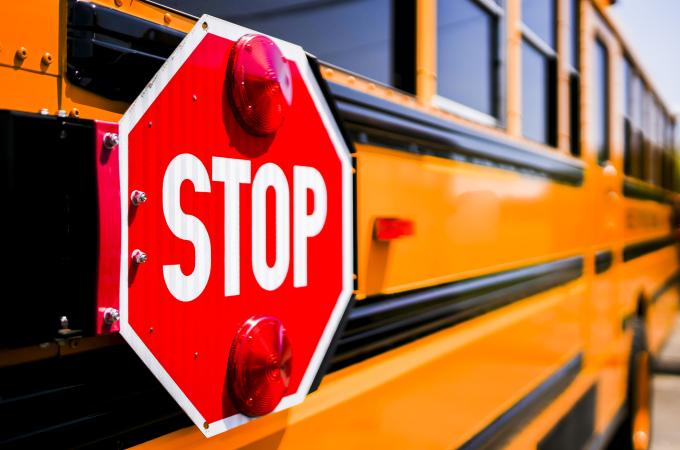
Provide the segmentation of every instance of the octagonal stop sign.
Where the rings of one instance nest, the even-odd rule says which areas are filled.
[[[202,17],[120,121],[120,155],[122,230],[120,321],[122,335],[207,437],[217,434],[268,412],[281,410],[301,402],[306,396],[352,293],[352,170],[349,152],[302,48],[208,16]]]

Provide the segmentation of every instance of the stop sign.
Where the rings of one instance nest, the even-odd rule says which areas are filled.
[[[212,436],[272,410],[279,411],[301,402],[306,396],[350,298],[352,289],[353,243],[352,171],[350,154],[302,48],[209,16],[203,16],[120,120],[120,154],[122,234],[120,325],[122,335],[205,435]]]

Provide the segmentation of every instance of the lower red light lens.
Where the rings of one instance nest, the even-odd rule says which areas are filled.
[[[285,329],[277,318],[260,316],[250,318],[242,325],[234,339],[230,353],[228,365],[228,386],[230,398],[239,412],[250,417],[261,416],[273,411],[286,393],[290,381],[292,354],[290,343]]]
[[[246,130],[253,134],[260,135],[267,135],[276,132],[283,124],[292,100],[292,77],[288,61],[284,58],[278,46],[270,39],[264,35],[244,35],[237,41],[232,50],[229,63],[228,90],[229,98],[237,116]]]

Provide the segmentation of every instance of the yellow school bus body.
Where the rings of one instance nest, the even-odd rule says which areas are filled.
[[[624,177],[620,120],[612,120],[611,172],[602,169],[586,139],[579,159],[568,154],[568,126],[560,121],[558,149],[529,142],[520,136],[517,68],[519,64],[518,30],[512,19],[518,14],[518,2],[508,1],[508,83],[507,128],[503,131],[484,127],[431,107],[428,101],[435,91],[434,31],[435,5],[434,1],[418,0],[418,57],[417,96],[413,97],[331,67],[321,68],[327,81],[414,110],[513,141],[582,168],[585,175],[580,187],[487,165],[407,152],[356,140],[357,303],[377,295],[391,295],[563,259],[582,257],[582,274],[571,281],[430,334],[325,375],[319,389],[297,407],[253,421],[237,429],[207,440],[192,426],[142,443],[139,448],[455,448],[465,444],[500,418],[578,356],[582,367],[558,395],[504,437],[509,449],[535,448],[594,384],[598,387],[594,423],[595,439],[608,433],[626,401],[632,330],[628,323],[644,306],[649,348],[656,355],[670,332],[678,306],[678,292],[674,286],[653,297],[678,269],[676,247],[670,245],[624,262],[624,247],[671,236],[671,204],[624,196],[623,181],[644,184]],[[52,115],[59,109],[80,118],[116,121],[127,107],[125,102],[110,101],[73,85],[64,77],[66,1],[52,0],[34,3],[28,16],[25,2],[0,3],[0,108],[36,112],[45,107]],[[139,0],[92,0],[97,4],[186,32],[193,26],[194,19]],[[605,34],[613,60],[624,52],[621,42],[601,5],[583,1],[581,12],[583,35]],[[414,221],[414,235],[386,243],[373,239],[374,224],[377,217],[397,217]],[[610,268],[596,274],[597,253],[611,252]],[[582,38],[581,61],[589,60],[590,39]],[[15,51],[25,46],[29,56],[17,65]],[[582,110],[587,110],[588,82],[583,80]],[[54,56],[52,64],[40,63],[45,52]],[[560,99],[564,97],[564,78],[558,77]],[[590,124],[584,112],[581,125],[587,131]],[[621,83],[613,70],[611,85]],[[621,106],[612,101],[612,112]]]

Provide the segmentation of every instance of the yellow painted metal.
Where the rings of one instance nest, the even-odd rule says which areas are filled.
[[[0,66],[0,109],[4,109],[25,111],[37,113],[43,108],[47,109],[50,114],[56,114],[58,109],[58,99],[57,95],[59,87],[59,78],[55,76],[45,75],[30,71],[20,70],[6,66]]]
[[[124,0],[119,3],[117,0],[88,0],[92,3],[110,8],[159,24],[164,25],[177,30],[187,32],[193,27],[195,20],[192,16],[176,11],[171,11],[156,4],[142,0]]]
[[[569,37],[570,30],[569,5],[570,1],[564,0],[555,0],[555,6],[559,14],[557,14],[556,29],[557,71],[557,84],[556,91],[558,110],[565,111],[569,111],[569,86],[570,74],[568,67],[570,63],[568,49],[571,44]],[[557,147],[560,152],[565,153],[569,153],[570,149],[570,115],[566,114],[557,114]]]
[[[522,136],[521,107],[521,82],[522,78],[521,57],[521,45],[522,41],[521,22],[521,10],[519,1],[509,1],[506,6],[507,24],[507,65],[507,131],[509,135],[518,138]]]
[[[430,99],[436,94],[436,76],[437,70],[436,66],[437,50],[436,36],[437,24],[436,0],[417,0],[417,10],[416,25],[417,29],[416,48],[416,93],[418,98],[424,103],[429,103]]]
[[[640,298],[648,300],[677,269],[677,248],[669,247],[623,263],[623,245],[669,236],[671,207],[651,201],[622,197],[623,167],[618,70],[611,70],[611,156],[609,164],[600,167],[589,138],[592,39],[596,33],[606,41],[612,69],[618,66],[626,47],[602,6],[583,0],[581,11],[581,130],[585,181],[581,188],[507,170],[356,143],[357,179],[358,298],[420,288],[575,255],[584,256],[584,276],[576,281],[529,298],[328,375],[319,389],[297,408],[260,419],[209,441],[191,427],[145,443],[142,447],[196,447],[301,448],[378,447],[401,448],[452,448],[464,442],[529,393],[579,351],[585,354],[583,371],[565,393],[534,419],[510,443],[512,449],[533,448],[595,381],[598,387],[595,430],[604,431],[625,399],[631,332],[622,328],[623,319],[635,311]],[[63,74],[66,62],[66,0],[41,0],[40,7],[27,10],[25,2],[0,2],[0,109],[31,111],[79,110],[80,117],[116,121],[128,106],[123,102],[114,102],[71,85]],[[521,138],[521,10],[519,0],[506,1],[507,41],[507,130],[484,126],[432,107],[429,101],[436,91],[436,0],[417,0],[417,96],[411,96],[335,68],[323,67],[322,74],[328,79],[394,103],[550,154],[557,151]],[[91,0],[97,4],[183,31],[189,31],[195,19],[140,0]],[[647,324],[651,351],[656,353],[668,334],[677,309],[678,291],[674,287],[648,306]],[[379,244],[372,237],[376,217],[396,217],[414,220],[415,235]],[[595,275],[594,255],[601,250],[613,251],[612,269]],[[561,156],[567,159],[568,125],[563,114],[558,127]],[[561,55],[558,100],[566,108],[566,63]],[[566,45],[566,21],[559,16],[558,51]],[[15,51],[26,48],[26,58],[18,65]],[[51,65],[39,64],[45,52],[54,56]],[[566,1],[561,0],[559,10],[564,14]]]
[[[58,75],[58,65],[54,62],[46,64],[42,61],[44,54],[58,55],[61,49],[59,38],[60,23],[59,0],[42,0],[39,6],[31,7],[30,2],[16,1],[6,1],[0,2],[0,66],[10,67],[16,70],[30,71],[40,74]],[[23,93],[30,97],[30,91]]]
[[[37,112],[44,108],[55,115],[58,108],[58,83],[59,65],[54,55],[59,55],[62,48],[59,38],[60,25],[59,0],[44,0],[39,7],[29,8],[25,2],[11,1],[0,2],[0,109],[9,109],[33,112]],[[52,62],[46,65],[46,54],[52,56]]]
[[[579,377],[556,401],[546,407],[542,414],[523,428],[505,448],[505,450],[523,450],[536,448],[545,435],[545,430],[550,430],[556,425],[563,416],[565,411],[569,411],[575,404],[587,391],[597,379],[595,373],[590,372],[586,372]]]
[[[359,277],[359,292],[362,296],[380,293],[390,293],[427,286],[583,253],[587,240],[583,231],[586,223],[583,211],[583,190],[570,186],[557,184],[544,178],[526,176],[515,172],[434,157],[410,154],[357,143],[357,214]],[[377,217],[397,217],[415,221],[414,236],[388,242],[373,241],[373,223]]]

